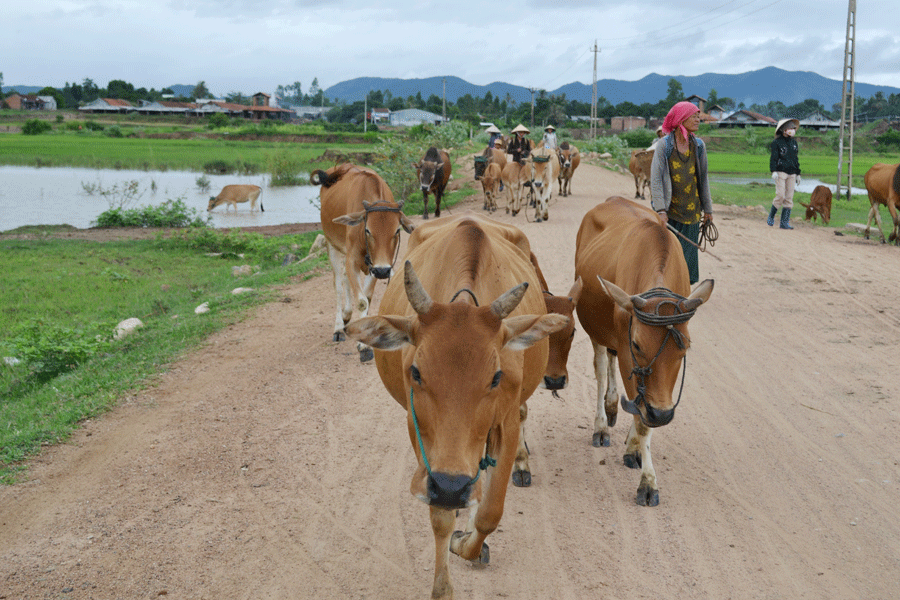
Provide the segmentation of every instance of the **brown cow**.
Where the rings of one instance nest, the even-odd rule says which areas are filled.
[[[530,182],[535,201],[535,222],[541,222],[549,219],[549,203],[552,196],[552,181],[558,178],[560,167],[559,161],[554,159],[554,151],[541,147],[534,150],[527,160],[530,168]]]
[[[497,199],[499,195],[499,191],[501,182],[501,168],[494,162],[488,164],[481,178],[482,185],[485,198],[484,207],[485,211],[493,212],[497,210]]]
[[[350,321],[354,308],[363,316],[367,315],[376,279],[387,279],[392,275],[394,262],[399,248],[400,229],[412,232],[415,226],[402,212],[402,204],[397,204],[390,189],[381,177],[371,169],[344,163],[325,171],[315,170],[309,179],[313,185],[321,185],[320,198],[321,225],[327,242],[329,259],[332,266],[337,306],[333,341],[344,340],[343,328]],[[372,349],[359,343],[360,361],[365,362],[372,359]]]
[[[560,197],[565,197],[571,194],[571,180],[574,173],[580,163],[580,154],[577,147],[566,142],[563,142],[558,149],[558,153],[560,168],[558,176],[559,190]]]
[[[629,171],[633,174],[635,182],[636,190],[635,198],[646,199],[643,190],[649,187],[652,161],[654,150],[633,150],[631,156],[629,163]]]
[[[246,184],[233,184],[224,186],[222,190],[218,196],[210,198],[207,211],[210,211],[222,204],[226,204],[226,213],[230,204],[236,213],[237,209],[237,204],[250,201],[251,205],[250,210],[253,211],[259,199],[260,212],[265,212],[260,197],[262,191],[260,187],[256,185]]]
[[[659,504],[658,486],[650,452],[651,428],[666,425],[671,421],[681,395],[673,401],[673,392],[685,354],[691,343],[686,324],[698,307],[709,299],[713,288],[713,280],[704,280],[691,294],[688,271],[678,239],[668,231],[651,209],[621,197],[611,197],[585,214],[576,239],[575,274],[583,279],[584,287],[576,308],[577,316],[594,347],[594,364],[598,393],[593,442],[595,446],[609,446],[609,427],[614,425],[617,414],[615,382],[611,356],[616,356],[627,395],[621,398],[622,408],[635,416],[628,436],[624,463],[631,468],[643,468],[636,499],[638,504],[652,506]],[[604,383],[608,386],[604,400]]]
[[[502,170],[501,179],[507,192],[507,203],[506,212],[516,216],[522,207],[524,192],[524,184],[529,181],[530,174],[530,170],[527,166],[527,161],[517,162],[511,159]]]
[[[415,497],[429,505],[435,544],[435,569],[432,599],[454,598],[449,571],[449,551],[471,561],[485,563],[490,560],[485,538],[496,529],[502,517],[506,492],[516,456],[520,424],[519,408],[539,385],[547,358],[547,336],[567,324],[566,316],[547,314],[534,270],[523,248],[528,241],[519,229],[470,213],[421,225],[410,238],[403,283],[397,277],[390,282],[382,300],[378,315],[349,323],[346,334],[376,348],[375,363],[388,393],[406,410],[407,431],[419,462],[409,488]],[[454,532],[458,508],[471,509],[464,530]]]
[[[433,193],[435,197],[435,217],[440,217],[440,203],[451,174],[452,166],[449,155],[446,151],[430,146],[422,160],[418,163],[413,163],[413,167],[417,170],[417,175],[423,195],[423,219],[428,219],[428,193]]]
[[[817,215],[821,217],[825,225],[829,224],[832,204],[832,191],[827,186],[819,185],[814,188],[811,196],[809,205],[801,201],[800,204],[806,208],[805,220],[815,222]]]
[[[873,217],[878,227],[882,242],[885,242],[879,210],[879,204],[886,205],[892,218],[893,224],[893,229],[888,240],[900,246],[900,214],[897,213],[900,206],[900,164],[893,164],[875,163],[865,175],[864,180],[871,206],[868,216],[865,234],[865,238],[869,239],[870,227]]]

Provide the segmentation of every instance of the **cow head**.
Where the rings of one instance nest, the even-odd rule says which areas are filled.
[[[423,160],[418,163],[411,164],[416,170],[422,192],[428,192],[434,184],[438,174],[443,167],[443,162],[427,160]]]
[[[561,146],[558,151],[558,157],[561,169],[571,168],[572,164],[572,160],[573,150],[565,143],[565,147]]]
[[[713,290],[714,280],[704,280],[686,299],[660,287],[640,295],[629,295],[616,285],[597,276],[604,289],[617,305],[617,323],[623,323],[628,335],[621,335],[622,342],[617,350],[619,366],[628,397],[622,397],[622,406],[625,411],[638,416],[647,427],[665,426],[672,420],[679,398],[673,402],[672,393],[682,367],[682,362],[690,345],[687,323],[698,307],[708,300]]]
[[[579,300],[583,286],[582,278],[578,277],[566,296],[554,296],[548,291],[544,292],[545,304],[548,312],[563,315],[569,318],[569,325],[549,335],[549,352],[547,365],[544,376],[540,384],[541,388],[556,391],[567,387],[567,362],[575,332],[575,321],[573,317],[574,310]]]
[[[481,488],[475,485],[486,446],[496,426],[508,412],[519,408],[523,357],[518,353],[569,323],[569,318],[556,314],[508,316],[516,309],[528,287],[527,282],[516,286],[484,306],[479,306],[471,293],[460,293],[447,304],[433,300],[420,282],[409,261],[405,265],[405,290],[407,299],[415,314],[411,316],[387,315],[363,318],[348,324],[345,330],[349,337],[384,351],[404,350],[402,363],[404,387],[408,392],[408,430],[419,459],[419,466],[412,479],[411,492],[426,504],[448,508],[459,508],[471,505],[480,499]]]
[[[210,197],[207,210],[210,211],[214,209],[215,207],[219,205],[218,198],[216,197]]]
[[[363,201],[364,210],[334,218],[333,222],[351,227],[363,224],[362,234],[364,239],[365,262],[373,276],[379,279],[389,278],[393,272],[393,266],[399,247],[401,229],[410,234],[414,229],[413,222],[402,213],[402,205],[380,201],[373,203]]]

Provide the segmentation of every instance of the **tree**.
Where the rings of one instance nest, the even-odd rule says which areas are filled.
[[[193,99],[206,98],[210,96],[210,93],[204,81],[200,81],[193,89],[191,96]]]
[[[668,92],[666,97],[666,101],[670,107],[676,103],[684,99],[684,94],[682,85],[676,78],[671,78],[668,82]]]
[[[707,100],[708,101],[707,106],[712,107],[719,103],[718,95],[716,89],[710,89]]]
[[[225,97],[226,102],[232,103],[236,104],[249,105],[252,99],[238,91],[233,91],[228,94]]]

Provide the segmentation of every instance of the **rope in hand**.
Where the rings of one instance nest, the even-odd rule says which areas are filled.
[[[714,247],[719,237],[719,233],[715,224],[711,221],[702,221],[700,228],[700,234],[698,248],[705,253],[707,242],[710,247]]]

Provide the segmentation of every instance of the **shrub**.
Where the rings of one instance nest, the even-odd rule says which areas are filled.
[[[102,131],[106,128],[103,125],[91,120],[89,120],[84,123],[84,128],[93,131]]]
[[[121,129],[118,125],[113,125],[108,128],[104,130],[104,135],[108,137],[116,138],[120,138],[125,137]]]
[[[7,343],[12,354],[26,365],[33,376],[42,380],[46,380],[73,369],[94,355],[107,349],[111,342],[110,333],[101,334],[100,331],[111,331],[112,327],[107,325],[102,327],[96,324],[89,331],[74,329],[32,319],[18,327]]]
[[[891,146],[900,147],[900,131],[889,129],[880,135],[876,136],[876,139],[879,144],[883,146]]]
[[[637,149],[638,148],[643,149],[651,145],[656,138],[655,132],[645,128],[640,128],[625,132],[619,135],[627,144],[629,148]]]
[[[22,133],[25,135],[39,135],[51,130],[52,128],[51,123],[37,119],[32,119],[25,122],[22,128]]]
[[[143,228],[147,227],[166,228],[207,227],[212,217],[201,213],[195,208],[189,208],[181,197],[174,200],[167,200],[159,206],[144,206],[137,209],[127,209],[118,207],[105,211],[98,216],[95,226],[102,228],[125,227],[132,227]]]
[[[229,124],[229,117],[223,113],[214,113],[208,118],[207,125],[208,129],[213,129],[227,127]]]
[[[309,183],[308,176],[304,177],[301,176],[301,162],[297,155],[288,151],[284,151],[279,153],[271,155],[267,159],[267,169],[271,176],[270,185],[275,186],[280,186],[301,185]]]

